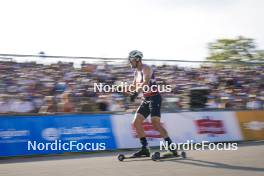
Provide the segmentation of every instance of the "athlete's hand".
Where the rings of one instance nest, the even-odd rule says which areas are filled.
[[[136,92],[131,92],[130,95],[130,102],[134,102],[136,98],[138,95],[138,93]]]

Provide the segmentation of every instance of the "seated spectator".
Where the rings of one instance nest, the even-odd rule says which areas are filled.
[[[261,101],[260,101],[256,99],[256,95],[249,95],[249,99],[250,98],[246,105],[247,109],[260,109],[261,107]]]

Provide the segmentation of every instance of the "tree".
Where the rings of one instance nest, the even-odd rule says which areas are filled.
[[[206,58],[208,61],[221,62],[253,62],[251,61],[258,62],[263,62],[264,60],[264,51],[262,50],[256,50],[256,45],[253,39],[240,36],[234,39],[219,39],[215,42],[213,43],[209,43],[209,50],[210,56]]]
[[[264,62],[264,50],[257,50],[254,58],[254,61],[259,62]]]

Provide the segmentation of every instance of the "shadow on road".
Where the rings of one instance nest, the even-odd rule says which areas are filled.
[[[168,160],[164,159],[165,160],[161,160],[158,162],[169,162],[167,161],[173,162],[177,162],[185,164],[193,165],[203,167],[207,167],[216,168],[225,169],[238,170],[253,171],[264,172],[264,168],[252,167],[248,166],[244,166],[234,165],[222,163],[209,161],[193,159],[192,158],[188,158],[186,159],[172,159]]]

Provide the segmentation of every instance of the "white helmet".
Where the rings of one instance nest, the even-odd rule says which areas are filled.
[[[142,52],[137,50],[134,50],[130,52],[128,57],[130,61],[132,58],[132,60],[135,59],[140,59],[138,58],[142,59],[143,57],[143,53]]]

